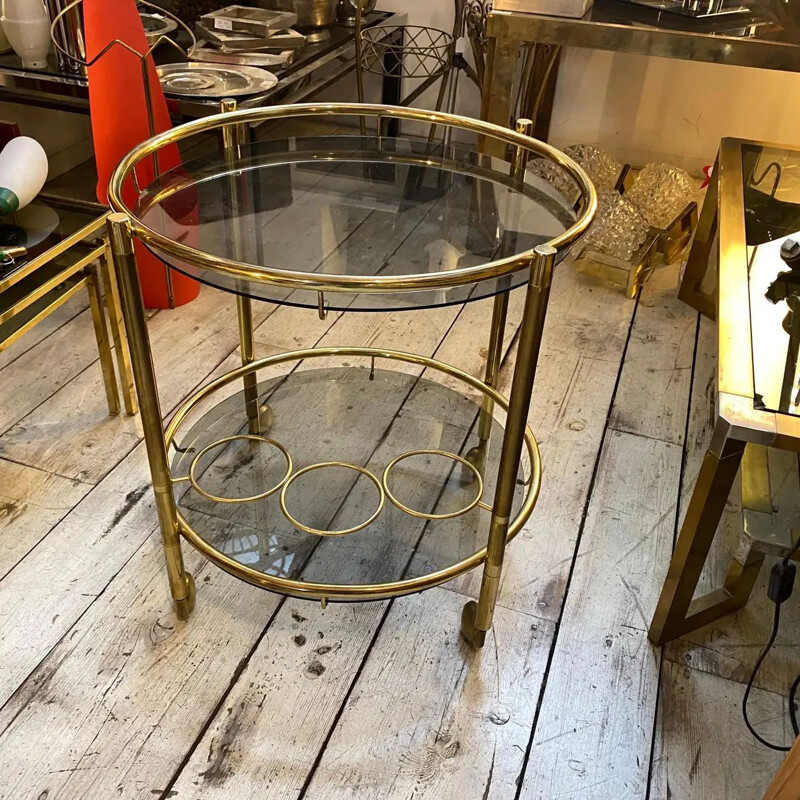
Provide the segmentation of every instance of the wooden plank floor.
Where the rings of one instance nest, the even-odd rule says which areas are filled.
[[[434,798],[468,800],[640,798],[652,800],[759,799],[782,759],[753,742],[738,711],[746,678],[771,622],[763,579],[749,608],[664,649],[653,648],[645,638],[680,519],[708,439],[713,389],[714,327],[675,300],[676,268],[659,270],[636,302],[581,278],[567,263],[556,275],[530,420],[542,446],[544,485],[535,513],[510,550],[494,629],[481,653],[469,650],[457,635],[461,606],[480,586],[473,574],[420,595],[377,604],[328,606],[279,598],[233,580],[184,548],[198,585],[197,608],[189,622],[176,621],[169,601],[139,420],[107,417],[85,304],[77,299],[39,331],[5,353],[0,361],[0,796],[3,800],[242,799]],[[322,322],[313,311],[255,304],[259,353],[317,345],[368,344],[433,354],[480,376],[492,301],[460,307],[384,315],[332,314]],[[204,287],[198,300],[185,308],[154,314],[149,322],[165,415],[202,381],[237,364],[236,311],[231,297]],[[800,620],[796,604],[788,604],[781,635],[753,693],[753,717],[767,736],[788,738],[785,695],[798,667]],[[523,295],[512,296],[502,388],[507,391]],[[727,561],[725,546],[719,546],[705,581],[717,580]],[[735,535],[735,497],[725,525]],[[424,569],[425,539],[416,556]]]

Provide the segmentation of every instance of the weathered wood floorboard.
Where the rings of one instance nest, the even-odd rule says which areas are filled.
[[[744,726],[741,715],[742,684],[664,660],[654,755],[650,800],[734,800],[760,800],[782,761],[784,754],[770,750],[755,741]],[[762,736],[777,744],[791,743],[786,695],[755,689],[750,698],[750,719]]]
[[[572,800],[594,797],[645,797],[657,692],[660,656],[645,637],[672,544],[675,500],[677,496],[681,451],[675,444],[610,430],[602,454],[561,622],[520,798],[527,800],[548,800],[557,793]]]
[[[495,628],[481,654],[470,651],[457,636],[464,596],[477,594],[479,571],[421,595],[376,604],[328,606],[279,599],[231,579],[184,548],[198,582],[198,610],[187,624],[175,620],[168,597],[145,454],[137,422],[106,417],[94,344],[82,306],[55,318],[0,360],[0,510],[0,798],[178,798],[200,800],[239,798],[449,798],[475,800],[644,797],[653,744],[651,800],[758,799],[782,758],[753,743],[740,718],[741,684],[767,634],[770,611],[762,581],[747,609],[666,648],[664,663],[645,637],[672,545],[678,492],[683,510],[709,435],[715,332],[703,319],[695,356],[696,315],[674,299],[674,273],[658,271],[637,305],[586,281],[565,265],[557,272],[530,421],[542,446],[545,480],[535,514],[509,551]],[[323,321],[310,311],[256,304],[258,355],[318,345],[374,345],[427,353],[481,376],[491,301],[457,309],[373,315],[332,312]],[[204,289],[198,305],[152,318],[151,327],[164,413],[173,409],[191,387],[238,364],[233,298]],[[788,607],[780,639],[761,674],[752,702],[754,723],[768,738],[789,739],[784,695],[800,649],[797,613]],[[415,553],[413,574],[442,558],[442,542],[426,532],[418,547],[415,526],[391,551],[354,536],[350,543],[364,559],[378,553],[388,571]],[[350,258],[413,259],[415,226],[433,224],[424,214],[408,224],[408,239],[396,253],[380,250],[379,224],[368,215],[343,221],[352,226]],[[414,391],[370,458],[377,469],[425,417],[424,396]],[[739,511],[735,495],[701,587],[716,585],[726,564]],[[310,559],[307,575],[342,564],[355,580],[364,566],[345,548],[319,547]],[[454,414],[442,431],[455,450],[468,428]],[[512,294],[506,342],[512,349],[523,293]],[[336,517],[346,519],[360,495],[356,486]],[[685,411],[693,359],[693,404],[687,429]],[[437,502],[422,486],[413,498],[424,505]],[[502,372],[501,391],[509,390],[511,354]]]

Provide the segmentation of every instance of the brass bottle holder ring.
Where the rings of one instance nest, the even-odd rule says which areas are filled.
[[[390,502],[403,512],[415,517],[430,520],[442,520],[455,518],[464,515],[476,507],[491,511],[491,507],[482,501],[484,486],[483,479],[478,469],[465,458],[447,451],[431,449],[421,449],[407,452],[397,457],[388,464],[383,473],[382,478],[383,489]],[[444,457],[461,464],[471,472],[477,481],[477,492],[475,498],[466,506],[453,512],[439,514],[423,512],[412,508],[400,502],[390,489],[388,483],[389,474],[394,467],[403,460],[420,455],[432,455]]]
[[[188,481],[197,492],[206,498],[213,501],[227,504],[253,502],[264,499],[274,494],[286,485],[292,475],[293,469],[293,463],[290,453],[282,444],[271,438],[252,434],[241,434],[223,438],[215,441],[206,446],[196,454],[191,463],[188,476],[173,479],[173,483]],[[267,490],[256,495],[236,498],[218,496],[211,493],[201,487],[196,474],[197,467],[201,458],[207,453],[217,447],[236,441],[244,440],[266,443],[274,447],[283,454],[287,464],[286,472],[279,482]]]
[[[288,521],[298,529],[308,533],[326,537],[333,537],[344,536],[361,530],[367,527],[375,521],[381,513],[385,504],[385,495],[384,488],[380,481],[367,469],[347,462],[335,461],[317,463],[307,466],[288,477],[283,484],[280,496],[280,505],[282,512]],[[378,506],[370,517],[358,525],[347,529],[331,530],[324,530],[305,525],[295,518],[289,511],[286,504],[286,495],[291,484],[301,476],[312,471],[330,467],[338,467],[348,469],[359,473],[367,477],[377,489],[379,494]]]

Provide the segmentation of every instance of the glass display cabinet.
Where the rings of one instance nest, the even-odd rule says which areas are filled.
[[[650,630],[650,639],[659,645],[745,606],[750,596],[766,555],[796,556],[800,533],[800,478],[797,455],[800,450],[800,374],[797,369],[800,346],[800,305],[800,148],[737,139],[723,139],[678,296],[697,310],[717,321],[718,348],[713,435],[694,488]],[[742,537],[732,557],[723,587],[696,598],[694,594],[728,499],[740,468],[742,488]]]

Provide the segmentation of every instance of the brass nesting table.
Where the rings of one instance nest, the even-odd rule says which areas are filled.
[[[781,257],[781,247],[788,238],[800,242],[800,148],[734,139],[723,139],[678,295],[700,312],[717,320],[718,350],[714,430],[683,523],[649,634],[655,644],[669,641],[746,605],[767,552],[778,556],[796,555],[795,547],[800,538],[800,483],[797,454],[800,450],[800,374],[797,369],[800,340],[800,273],[790,269]],[[694,599],[694,594],[736,477],[741,467],[742,489],[742,539],[730,563],[723,587]]]
[[[194,606],[194,584],[182,561],[180,537],[235,577],[281,594],[329,602],[385,599],[423,590],[483,565],[480,600],[466,605],[461,625],[467,640],[480,647],[491,626],[506,546],[528,519],[538,495],[542,469],[535,439],[526,422],[553,269],[587,228],[596,210],[595,191],[582,169],[558,151],[525,135],[525,121],[514,131],[447,114],[380,105],[322,104],[233,111],[183,125],[140,146],[122,161],[111,181],[109,232],[128,333],[172,596],[179,616],[186,618]],[[134,255],[134,236],[171,266],[237,296],[242,365],[197,390],[163,428]],[[256,359],[253,335],[252,300],[307,307],[323,317],[332,311],[387,313],[457,304],[495,297],[484,380],[433,358],[385,348],[341,346],[299,350]],[[154,153],[211,131],[220,133],[220,150],[188,162],[141,187],[135,178],[137,167]],[[525,308],[509,399],[497,392],[509,290],[526,286]],[[349,132],[247,142],[246,126],[280,118],[317,123],[335,116]],[[528,158],[549,158],[574,180],[574,195],[566,199],[524,168]],[[435,138],[391,138],[384,134],[398,119],[434,129]],[[485,156],[490,142],[508,158]]]
[[[76,211],[38,200],[13,215],[3,218],[0,228],[0,250],[15,257],[0,263],[0,351],[9,347],[83,289],[87,291],[103,377],[109,413],[116,416],[120,411],[120,400],[103,302],[104,298],[110,320],[125,408],[128,414],[136,414],[136,403],[125,332],[122,322],[116,283],[109,267],[106,215]]]

